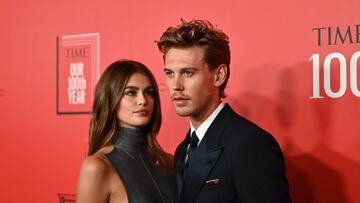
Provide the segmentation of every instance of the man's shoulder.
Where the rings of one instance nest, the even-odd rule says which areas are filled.
[[[229,118],[233,121],[238,122],[238,124],[242,124],[251,126],[258,127],[255,123],[236,112],[230,105],[226,103],[223,109],[222,109],[218,115],[220,123],[224,118]]]
[[[228,128],[234,130],[238,132],[240,131],[251,132],[255,131],[267,133],[264,129],[254,122],[247,118],[239,114],[230,107],[230,105],[227,105],[224,114],[227,114],[227,116],[230,116],[229,122],[227,124],[226,128]],[[221,122],[221,120],[218,121]]]
[[[231,117],[228,122],[224,129],[223,134],[224,132],[223,138],[226,140],[230,140],[230,142],[235,143],[255,143],[259,144],[260,142],[264,143],[264,141],[267,142],[271,142],[275,141],[274,137],[268,131],[264,129],[254,122],[247,118],[237,113],[233,110],[230,107]]]

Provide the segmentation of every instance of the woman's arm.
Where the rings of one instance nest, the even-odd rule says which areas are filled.
[[[96,155],[92,155],[87,158],[83,163],[81,168],[79,177],[78,184],[76,199],[76,203],[105,203],[109,202],[111,192],[110,183],[111,172],[111,168],[107,162],[101,157]]]

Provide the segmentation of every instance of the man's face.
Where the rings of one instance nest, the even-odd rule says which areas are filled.
[[[207,114],[209,107],[218,101],[219,89],[214,85],[215,81],[215,71],[210,71],[209,66],[204,59],[203,49],[197,46],[195,46],[188,48],[171,48],[165,56],[165,66],[164,71],[166,75],[168,89],[177,114],[181,116],[189,116],[195,119],[200,119]]]

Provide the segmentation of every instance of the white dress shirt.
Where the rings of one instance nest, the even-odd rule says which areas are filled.
[[[190,137],[195,130],[197,136],[199,140],[198,145],[200,144],[206,132],[211,124],[222,109],[225,105],[224,103],[220,103],[219,105],[206,120],[202,123],[201,124],[197,129],[195,129],[190,120],[190,126],[191,130],[190,135]]]

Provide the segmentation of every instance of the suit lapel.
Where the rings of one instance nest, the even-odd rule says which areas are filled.
[[[221,145],[221,139],[223,135],[223,131],[232,117],[233,113],[232,109],[227,105],[225,105],[208,129],[204,137],[192,158],[190,159],[188,171],[184,181],[183,182],[181,192],[180,190],[179,202],[194,202],[198,194],[203,186],[204,186],[205,182],[220,156],[223,149]]]
[[[189,166],[183,185],[180,195],[180,202],[193,202],[195,198],[205,182],[211,170],[214,166],[220,155],[222,150],[222,147],[217,148],[207,152],[206,144],[202,143],[198,148],[192,158],[190,159]]]

